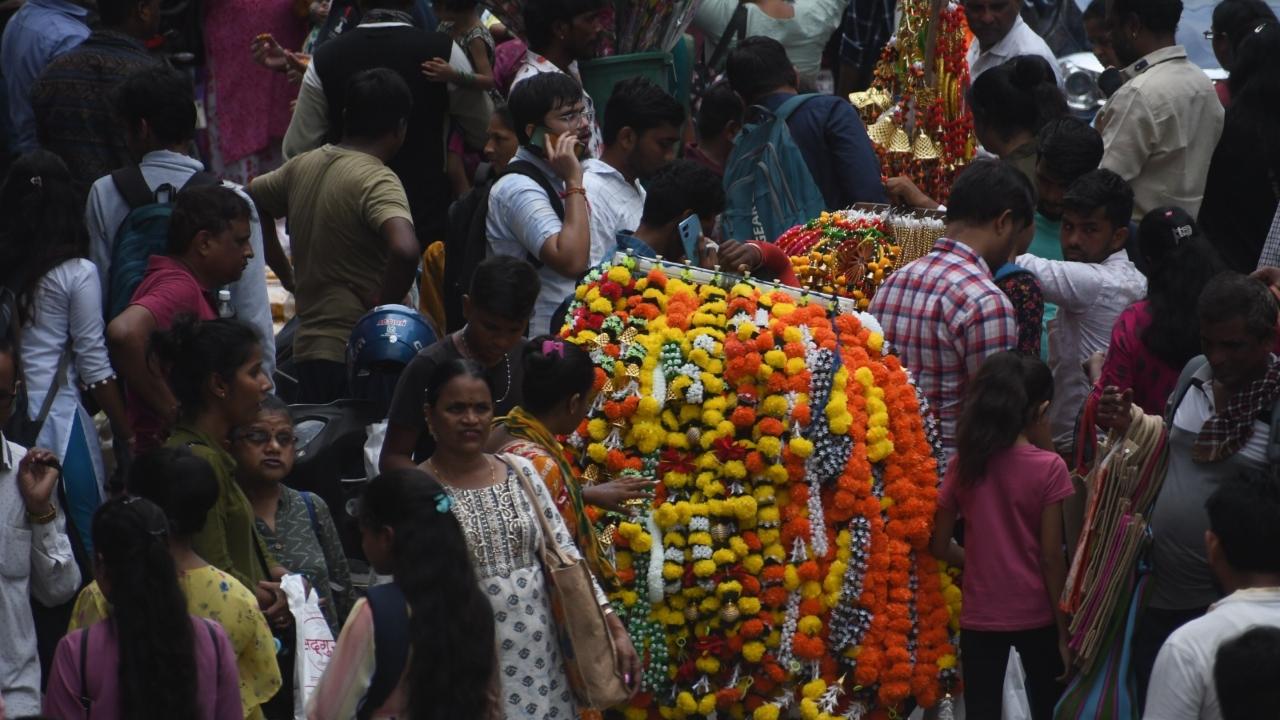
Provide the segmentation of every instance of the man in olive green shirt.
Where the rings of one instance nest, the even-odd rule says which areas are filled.
[[[339,144],[323,146],[293,158],[280,169],[255,179],[248,187],[261,215],[264,236],[274,234],[274,218],[288,216],[299,322],[294,349],[299,385],[298,402],[323,404],[349,395],[344,351],[352,329],[361,316],[377,305],[402,302],[411,289],[416,274],[420,251],[403,185],[386,164],[402,146],[413,101],[406,83],[396,73],[382,67],[356,74],[348,84],[344,136]]]

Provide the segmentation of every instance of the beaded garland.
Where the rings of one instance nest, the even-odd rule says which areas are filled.
[[[643,658],[642,690],[623,713],[629,720],[723,716],[773,720],[794,711],[807,720],[890,717],[912,698],[927,708],[957,687],[952,633],[957,611],[955,586],[927,551],[939,475],[915,389],[869,315],[832,314],[826,303],[738,281],[721,288],[671,268],[641,271],[631,258],[590,274],[576,292],[563,334],[590,350],[597,367],[597,399],[587,419],[566,441],[588,482],[630,474],[655,475],[661,480],[651,501],[638,502],[628,514],[600,518],[612,527],[620,588],[611,598]]]

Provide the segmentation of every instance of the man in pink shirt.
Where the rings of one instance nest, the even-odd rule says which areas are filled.
[[[177,195],[170,223],[166,254],[151,256],[146,272],[129,305],[106,329],[112,363],[125,382],[127,409],[139,452],[162,445],[179,408],[160,368],[149,362],[149,344],[154,331],[167,331],[178,317],[190,314],[203,321],[217,318],[212,291],[238,279],[253,255],[250,239],[250,207],[237,193],[220,185],[188,188]]]

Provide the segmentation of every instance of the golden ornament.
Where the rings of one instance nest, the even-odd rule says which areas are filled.
[[[901,128],[896,128],[888,145],[889,152],[896,153],[905,153],[910,152],[912,148],[910,139],[906,131]]]
[[[730,529],[726,524],[718,523],[711,528],[711,536],[716,543],[723,543],[730,537]]]
[[[891,113],[884,111],[867,129],[868,136],[874,143],[881,146],[885,146],[893,136],[896,127],[892,120]]]
[[[724,605],[720,611],[720,618],[726,623],[734,623],[740,618],[741,614],[736,604],[729,602]]]
[[[917,160],[935,160],[939,158],[940,154],[935,144],[923,130],[919,130],[913,143],[912,150],[913,158]]]
[[[698,618],[698,610],[696,605],[692,604],[686,606],[684,613],[685,617],[688,622],[695,622]]]

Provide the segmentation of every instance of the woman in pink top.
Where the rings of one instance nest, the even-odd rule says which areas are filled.
[[[1063,589],[1067,570],[1064,548],[1062,502],[1074,492],[1065,463],[1053,450],[1047,415],[1054,389],[1050,370],[1040,359],[1006,351],[988,357],[969,387],[957,431],[957,452],[948,464],[938,503],[931,552],[938,558],[963,567],[960,654],[968,717],[999,718],[1002,714],[1003,683],[1010,647],[1017,649],[1027,676],[1027,689],[1034,720],[1051,720],[1071,658],[1067,645],[1067,621],[1056,605]],[[951,539],[957,521],[961,516],[965,522],[965,544],[962,549]]]
[[[235,651],[220,625],[188,614],[188,603],[178,583],[177,571],[168,547],[168,526],[164,513],[148,500],[130,497],[107,501],[94,516],[92,532],[95,551],[95,575],[100,589],[113,606],[112,617],[63,637],[57,648],[44,703],[44,713],[52,717],[92,720],[170,720],[177,717],[198,720],[239,720],[242,715]]]
[[[1182,369],[1190,359],[1200,354],[1200,339],[1195,305],[1204,286],[1226,267],[1218,253],[1203,236],[1192,218],[1181,208],[1165,207],[1148,212],[1138,227],[1138,245],[1148,279],[1148,297],[1123,311],[1115,323],[1101,374],[1092,392],[1099,397],[1104,388],[1114,387],[1121,391],[1132,389],[1134,402],[1147,414],[1161,415]]]

